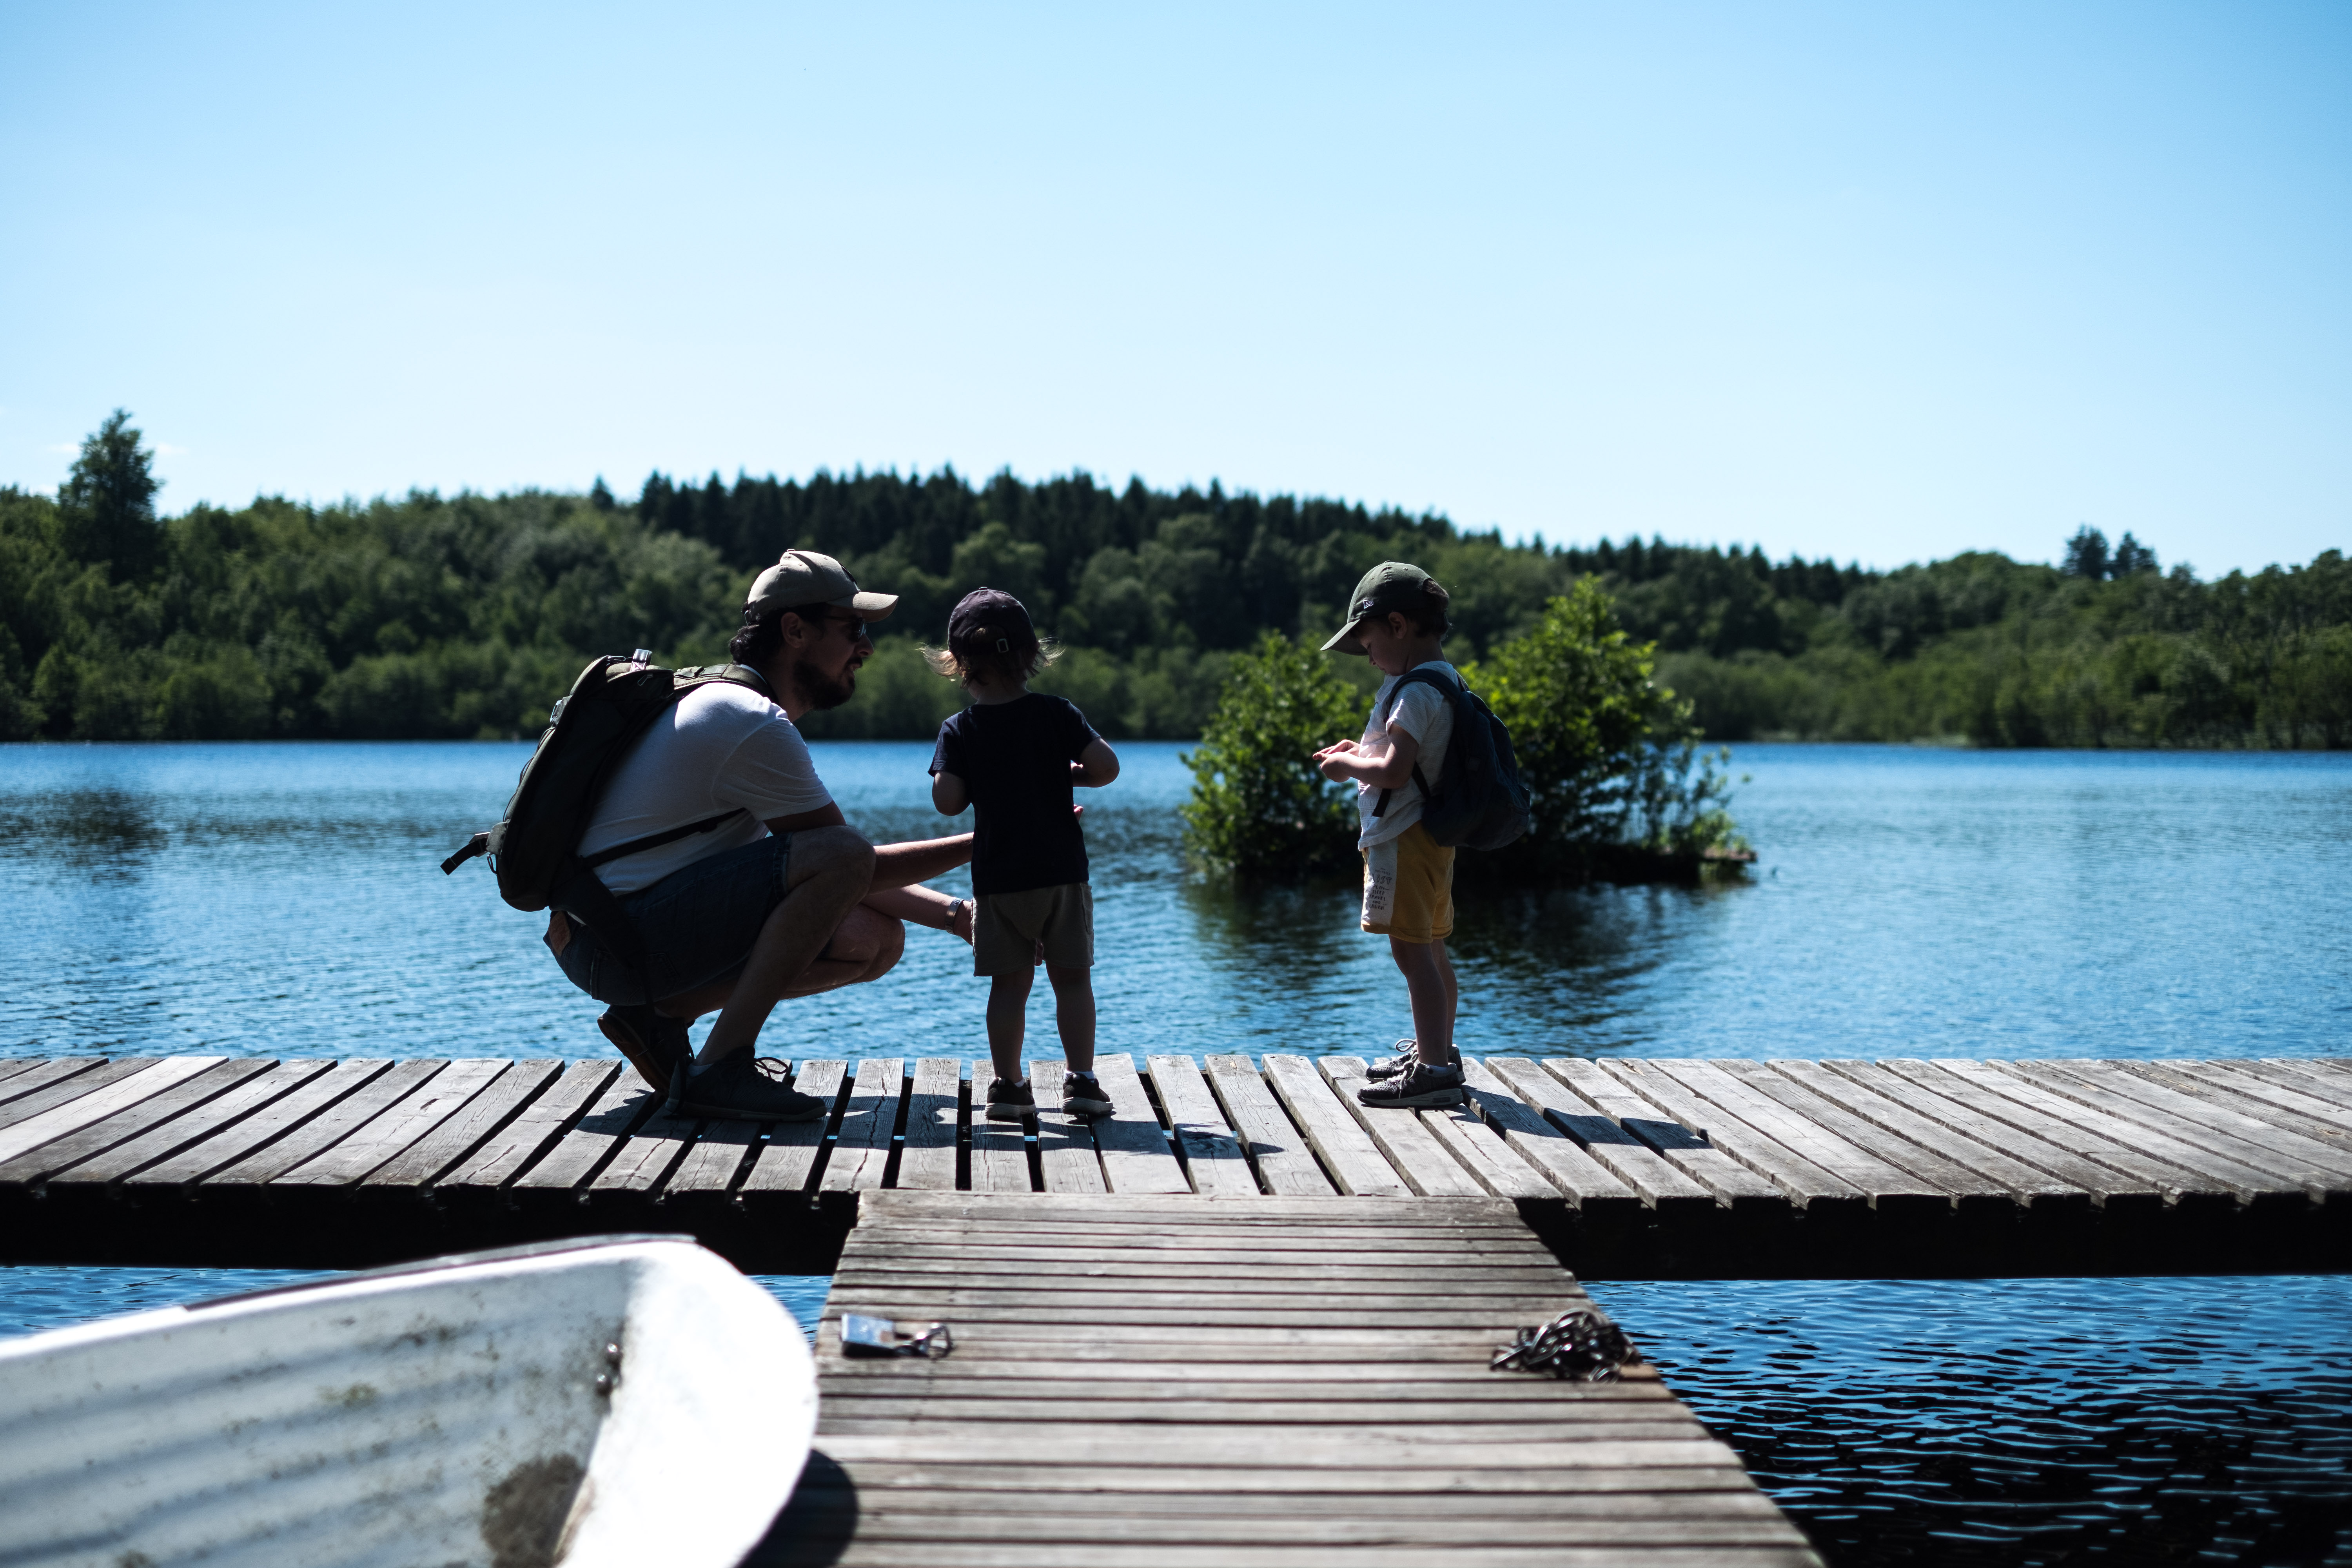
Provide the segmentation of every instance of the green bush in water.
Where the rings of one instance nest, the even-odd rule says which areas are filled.
[[[1669,855],[1744,847],[1725,807],[1730,787],[1720,768],[1729,752],[1698,752],[1691,704],[1654,681],[1655,644],[1633,641],[1620,626],[1609,594],[1587,577],[1550,602],[1536,629],[1501,644],[1489,658],[1465,667],[1465,677],[1510,730],[1523,780],[1531,792],[1533,822],[1524,855],[1515,848],[1516,865],[1544,875],[1578,875],[1589,868],[1595,850],[1622,843]]]
[[[1192,855],[1208,866],[1249,877],[1286,878],[1345,869],[1353,861],[1358,823],[1354,788],[1324,778],[1310,761],[1312,752],[1335,741],[1360,735],[1365,716],[1363,697],[1340,676],[1338,661],[1306,639],[1296,643],[1268,631],[1253,648],[1234,657],[1222,695],[1198,747],[1181,757],[1195,777],[1192,798],[1181,809]]]

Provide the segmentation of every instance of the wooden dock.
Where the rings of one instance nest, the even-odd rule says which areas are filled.
[[[891,1191],[1236,1199],[1506,1199],[1557,1254],[1585,1277],[1893,1276],[2325,1269],[2352,1267],[2352,1059],[2152,1062],[1809,1061],[1471,1058],[1471,1104],[1458,1110],[1369,1111],[1355,1102],[1360,1059],[1272,1054],[1104,1058],[1098,1068],[1119,1114],[1091,1125],[1059,1114],[1057,1065],[1033,1067],[1042,1112],[1032,1128],[975,1119],[970,1063],[949,1058],[793,1063],[796,1086],[835,1104],[827,1122],[773,1126],[657,1115],[652,1097],[618,1061],[68,1058],[0,1059],[0,1261],[344,1267],[502,1243],[622,1229],[689,1231],[755,1272],[830,1272],[866,1194]]]
[[[1646,1366],[1614,1384],[1581,1384],[1488,1370],[1493,1349],[1587,1297],[1508,1204],[1494,1197],[1377,1198],[969,1193],[886,1190],[869,1198],[848,1238],[819,1332],[820,1420],[811,1461],[794,1499],[751,1563],[765,1568],[1372,1568],[1408,1564],[1580,1568],[1818,1568],[1801,1535]],[[950,1323],[956,1349],[942,1360],[844,1359],[838,1331],[843,1311]]]

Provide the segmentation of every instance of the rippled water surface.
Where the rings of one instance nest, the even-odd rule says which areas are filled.
[[[1736,811],[1762,856],[1759,876],[1740,886],[1582,891],[1465,901],[1454,946],[1464,979],[1462,1040],[1474,1050],[1769,1057],[2319,1054],[2345,1049],[2352,1021],[2352,757],[2011,753],[1760,746],[1741,750]],[[504,907],[478,862],[445,879],[436,862],[501,805],[526,749],[505,744],[0,746],[0,894],[14,915],[20,982],[0,995],[0,1051],[135,1050],[317,1055],[600,1054],[593,1005],[569,986],[538,942],[541,921]],[[1119,1049],[1366,1051],[1409,1031],[1385,945],[1355,930],[1353,892],[1335,887],[1244,896],[1185,875],[1174,811],[1190,784],[1174,745],[1134,743],[1119,784],[1085,797],[1097,888],[1104,1044]],[[786,1005],[769,1047],[783,1055],[980,1054],[982,995],[961,943],[918,930],[898,969],[874,986]],[[959,828],[929,810],[926,744],[841,742],[817,747],[818,765],[853,821],[880,840]]]
[[[1676,1390],[1838,1564],[2352,1564],[2352,1279],[2252,1279],[1595,1283],[1591,1293],[1632,1331]]]
[[[1762,857],[1752,881],[1702,889],[1601,889],[1468,902],[1456,938],[1467,1049],[1740,1057],[2352,1055],[2352,758],[2108,755],[1754,746],[1739,752],[1737,814]],[[2352,1280],[2314,1279],[1605,1284],[1596,1292],[1838,1563],[2352,1563]],[[88,1050],[387,1056],[602,1054],[593,1004],[572,990],[479,865],[444,879],[436,861],[501,805],[525,751],[489,745],[0,747],[0,879],[20,960],[0,1004],[0,1055]],[[1131,1051],[1368,1050],[1405,1031],[1401,991],[1381,944],[1358,933],[1347,888],[1240,895],[1182,871],[1174,809],[1190,782],[1171,745],[1127,745],[1121,783],[1089,798],[1106,1047]],[[782,1056],[980,1054],[982,992],[960,944],[918,931],[898,970],[872,987],[785,1005],[764,1045]],[[0,1332],[250,1288],[276,1278],[223,1271],[0,1268]],[[817,761],[854,822],[882,840],[953,830],[928,809],[923,744],[827,743]],[[768,1281],[807,1321],[824,1281]]]

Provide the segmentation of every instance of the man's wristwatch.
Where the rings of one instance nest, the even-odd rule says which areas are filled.
[[[959,898],[951,900],[949,906],[947,925],[941,929],[951,930],[956,921],[964,910],[972,907],[972,900],[967,898]]]

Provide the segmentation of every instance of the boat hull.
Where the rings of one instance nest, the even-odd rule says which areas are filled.
[[[804,1463],[815,1413],[814,1371],[801,1331],[772,1297],[716,1256],[681,1238],[634,1238],[488,1254],[132,1316],[0,1343],[0,1563],[151,1568],[203,1563],[540,1568],[735,1563],[765,1532]]]

